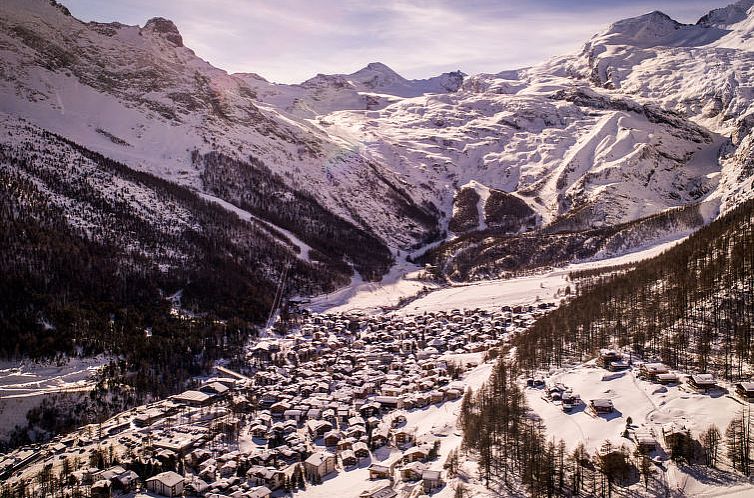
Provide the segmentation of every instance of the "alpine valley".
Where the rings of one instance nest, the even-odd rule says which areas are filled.
[[[719,371],[731,383],[751,374],[752,299],[751,234],[754,215],[754,0],[743,0],[703,15],[696,24],[681,24],[660,11],[619,21],[587,40],[580,51],[524,68],[471,76],[458,71],[410,81],[378,61],[350,74],[319,74],[299,84],[276,84],[255,73],[230,74],[195,55],[172,20],[153,17],[142,26],[80,21],[55,0],[1,0],[0,19],[0,356],[11,365],[0,377],[1,439],[8,450],[50,438],[115,415],[194,387],[218,366],[248,375],[291,378],[285,327],[323,342],[296,356],[295,365],[344,346],[336,335],[374,332],[377,316],[389,321],[416,315],[423,348],[433,336],[427,317],[439,312],[444,323],[473,323],[452,317],[451,309],[518,307],[523,315],[501,318],[511,329],[482,348],[459,351],[458,365],[442,356],[467,394],[460,423],[448,407],[423,417],[409,412],[407,421],[447,439],[433,450],[453,469],[441,494],[474,497],[490,492],[554,496],[542,476],[515,463],[511,486],[485,454],[485,443],[468,426],[487,427],[486,409],[498,414],[525,398],[544,421],[537,438],[560,437],[540,396],[510,394],[518,376],[559,367],[554,377],[589,390],[586,360],[601,348],[635,346],[634,352],[692,372]],[[724,353],[723,337],[677,336],[681,310],[656,328],[674,339],[653,341],[647,330],[647,308],[614,296],[616,287],[692,306],[699,320],[739,321]],[[705,496],[723,481],[732,492],[752,493],[749,480],[697,475],[680,465],[672,485],[696,478],[687,496]],[[700,281],[717,271],[736,277],[671,295],[658,282],[673,283],[693,270]],[[32,386],[17,365],[20,360],[72,369]],[[301,496],[351,496],[355,480],[339,476]],[[6,487],[2,496],[68,496],[69,487],[27,487]],[[680,344],[699,345],[717,344],[687,361],[668,352]],[[677,492],[665,480],[665,488],[625,484],[638,497]],[[682,241],[657,272],[641,262]],[[556,496],[590,495],[584,483],[562,486]],[[548,299],[558,309],[544,316],[527,314]],[[356,335],[344,342],[377,348],[378,340]],[[630,399],[662,410],[653,393]],[[28,394],[43,395],[14,409],[2,397],[28,400]],[[488,378],[500,396],[491,402],[481,387]],[[491,361],[498,356],[511,358],[519,351],[517,367]],[[603,471],[603,497],[618,479]],[[507,441],[523,437],[497,428],[488,430]],[[597,321],[613,331],[592,341]],[[498,325],[496,316],[481,319],[486,334]],[[259,340],[284,343],[260,354]],[[294,468],[284,478],[287,494],[298,475]],[[739,295],[739,308],[713,304]],[[46,381],[68,375],[75,381],[47,386]],[[14,459],[3,479],[23,470]],[[255,409],[264,406],[262,393],[254,393]],[[378,427],[367,422],[370,446]],[[462,439],[469,458],[457,461]],[[604,438],[600,432],[591,439],[595,451]],[[506,411],[512,428],[520,414]],[[396,488],[406,496],[420,496],[412,489]],[[739,477],[749,472],[730,464]]]

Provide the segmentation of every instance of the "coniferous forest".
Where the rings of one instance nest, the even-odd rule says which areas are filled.
[[[661,255],[630,268],[620,267],[573,275],[576,286],[576,298],[542,318],[514,340],[515,354],[501,354],[489,381],[477,392],[466,391],[459,420],[464,433],[464,450],[477,459],[482,480],[487,487],[538,496],[609,496],[626,485],[638,483],[655,496],[669,496],[671,491],[646,454],[606,442],[595,455],[586,451],[582,443],[569,450],[564,441],[547,437],[543,423],[527,406],[520,382],[523,373],[585,361],[595,356],[600,348],[613,347],[630,348],[638,357],[653,358],[688,372],[712,372],[730,380],[745,379],[751,365],[754,304],[754,201],[748,201]],[[751,476],[754,451],[752,443],[754,416],[745,406],[727,427],[710,426],[695,438],[688,430],[670,444],[670,457],[680,465],[701,465],[714,470],[724,460],[729,469]]]
[[[642,262],[631,271],[618,272],[595,279],[589,279],[576,286],[576,298],[539,321],[530,330],[515,340],[522,368],[533,369],[591,357],[600,349],[611,346],[630,347],[635,353],[658,358],[672,367],[688,371],[717,373],[728,380],[739,380],[752,360],[752,336],[754,332],[754,201],[748,201],[691,236],[681,244],[650,260]]]
[[[111,354],[123,359],[111,365],[109,373],[137,388],[140,393],[162,395],[177,391],[189,377],[206,370],[218,357],[230,357],[269,315],[275,289],[285,271],[285,295],[325,292],[347,282],[352,270],[338,258],[308,261],[296,256],[294,247],[284,236],[266,225],[246,222],[224,208],[204,200],[186,188],[126,166],[48,132],[28,126],[9,133],[14,145],[0,144],[0,274],[0,327],[3,331],[0,358],[52,358],[63,355]],[[374,257],[361,265],[365,274],[379,275],[388,263],[391,253],[353,244],[352,249]]]

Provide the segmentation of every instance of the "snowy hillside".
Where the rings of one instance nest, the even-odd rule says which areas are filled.
[[[66,14],[65,9],[41,0],[13,0],[0,4],[0,111],[22,116],[41,127],[60,134],[116,160],[198,190],[205,189],[191,153],[217,152],[245,162],[257,160],[285,179],[288,187],[308,192],[334,214],[363,229],[373,231],[393,246],[411,245],[427,236],[434,226],[433,207],[416,205],[411,193],[389,169],[361,155],[354,144],[346,140],[332,140],[320,126],[303,119],[294,119],[258,98],[256,88],[244,81],[262,82],[259,78],[234,76],[211,66],[185,47],[174,23],[163,19],[152,19],[142,27],[117,24],[83,23]]]
[[[79,22],[62,7],[40,0],[10,0],[0,5],[0,111],[19,116],[116,160],[235,205],[314,247],[320,219],[331,218],[349,234],[336,239],[352,248],[364,247],[380,261],[446,239],[431,261],[449,269],[463,248],[461,279],[475,274],[476,260],[484,261],[481,275],[528,263],[501,259],[490,248],[526,234],[577,233],[558,252],[557,261],[586,256],[571,249],[593,237],[585,231],[607,230],[607,237],[664,216],[664,225],[622,237],[621,243],[592,242],[587,256],[683,235],[751,196],[752,158],[750,73],[754,67],[748,41],[754,22],[749,0],[707,14],[695,25],[680,24],[659,11],[615,23],[591,39],[580,53],[559,57],[532,68],[469,76],[458,71],[422,80],[407,80],[382,63],[371,63],[351,74],[318,75],[298,85],[274,84],[253,73],[230,75],[200,59],[184,44],[178,28],[168,19],[150,19],[143,27]],[[386,269],[382,263],[366,267],[354,259],[365,251],[330,246],[320,240],[318,249],[354,264],[366,279],[376,278]],[[306,199],[308,221],[300,224],[273,214],[288,199]],[[255,192],[262,177],[265,203]],[[528,238],[545,252],[550,243]],[[672,218],[695,211],[694,220]],[[468,200],[482,193],[477,203]]]

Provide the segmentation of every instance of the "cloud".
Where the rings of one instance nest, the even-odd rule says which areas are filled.
[[[66,4],[75,16],[84,20],[114,21],[143,25],[149,17],[161,16],[171,19],[177,24],[186,44],[211,63],[230,72],[255,72],[273,81],[300,82],[318,73],[352,72],[372,61],[382,61],[407,77],[426,77],[445,71],[460,69],[468,73],[493,72],[535,64],[549,57],[575,51],[592,35],[616,20],[660,9],[682,22],[693,22],[711,9],[722,6],[720,0],[580,0],[464,0],[341,0],[181,0],[122,0],[115,2],[96,0],[66,0]]]

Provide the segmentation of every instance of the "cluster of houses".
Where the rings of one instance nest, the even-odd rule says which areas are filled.
[[[123,413],[104,423],[74,432],[37,460],[35,465],[57,465],[66,459],[90,463],[89,455],[98,449],[112,447],[118,461],[105,470],[88,467],[73,469],[78,482],[89,483],[92,497],[105,498],[117,492],[144,489],[156,495],[249,498],[264,498],[302,484],[313,485],[356,468],[367,468],[374,487],[361,494],[362,498],[399,496],[406,483],[428,495],[443,487],[442,463],[436,459],[439,441],[435,436],[417,436],[417,427],[409,427],[407,413],[462,398],[465,386],[459,375],[482,357],[481,353],[525,328],[553,305],[545,303],[537,307],[504,308],[496,311],[477,310],[436,312],[413,316],[325,314],[305,315],[287,336],[263,338],[249,348],[241,365],[219,369],[221,376],[207,380],[180,394]],[[12,476],[23,477],[23,466]]]
[[[659,362],[638,362],[638,377],[659,384],[681,384],[681,378],[666,365]],[[626,359],[624,354],[619,351],[611,349],[602,349],[597,360],[598,365],[611,371],[618,371],[631,368],[633,361]],[[694,373],[686,376],[684,385],[695,392],[706,393],[718,388],[718,382],[712,374],[706,373]],[[742,382],[735,385],[735,393],[744,401],[754,401],[754,382]]]

